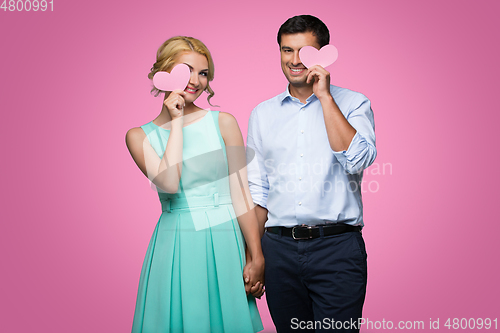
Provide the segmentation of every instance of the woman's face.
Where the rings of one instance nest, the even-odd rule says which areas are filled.
[[[208,63],[207,58],[203,55],[199,53],[192,51],[186,51],[179,55],[175,65],[182,63],[187,65],[190,69],[191,74],[189,82],[187,86],[184,90],[187,94],[184,97],[186,103],[192,103],[200,96],[207,86],[208,82]]]

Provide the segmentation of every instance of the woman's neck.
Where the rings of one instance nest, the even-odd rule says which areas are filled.
[[[166,106],[163,103],[161,113],[155,118],[155,122],[159,123],[160,124],[165,124],[171,121],[172,119],[170,114]],[[185,105],[184,112],[184,116],[190,115],[194,113],[199,111],[203,111],[204,109],[198,107],[192,103]],[[188,117],[188,119],[190,118],[192,117]]]

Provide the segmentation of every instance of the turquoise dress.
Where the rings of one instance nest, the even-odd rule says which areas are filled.
[[[201,332],[253,333],[263,329],[254,296],[246,295],[242,273],[245,262],[245,242],[231,203],[225,145],[219,129],[218,111],[209,111],[202,119],[183,128],[183,158],[182,173],[178,192],[172,195],[157,189],[162,208],[162,213],[155,228],[147,250],[141,272],[133,324],[132,333]],[[165,150],[170,132],[150,122],[142,126],[152,147],[161,159]]]

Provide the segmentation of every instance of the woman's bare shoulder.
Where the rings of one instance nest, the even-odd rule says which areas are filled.
[[[236,118],[231,114],[226,112],[221,112],[223,111],[219,112],[219,125],[224,127],[230,128],[238,125]]]
[[[145,139],[146,135],[144,131],[141,127],[136,127],[129,129],[126,134],[125,139],[126,143],[129,148],[133,145],[143,141]]]
[[[240,145],[242,140],[242,135],[236,119],[232,114],[224,112],[219,112],[219,126],[221,134],[226,144],[236,145]]]

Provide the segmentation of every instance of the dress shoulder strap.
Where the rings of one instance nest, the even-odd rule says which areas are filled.
[[[151,123],[153,122],[149,122],[145,124],[140,126],[143,129],[147,136],[153,131],[155,130],[154,124]]]
[[[165,149],[168,138],[168,133],[164,133],[165,137],[164,138],[160,132],[160,129],[155,125],[151,121],[144,125],[140,126],[145,133],[150,144],[157,153],[159,157],[162,157]]]
[[[208,111],[211,113],[215,127],[216,128],[220,143],[223,148],[224,152],[225,150],[225,144],[220,131],[219,122],[219,117],[220,111]]]

